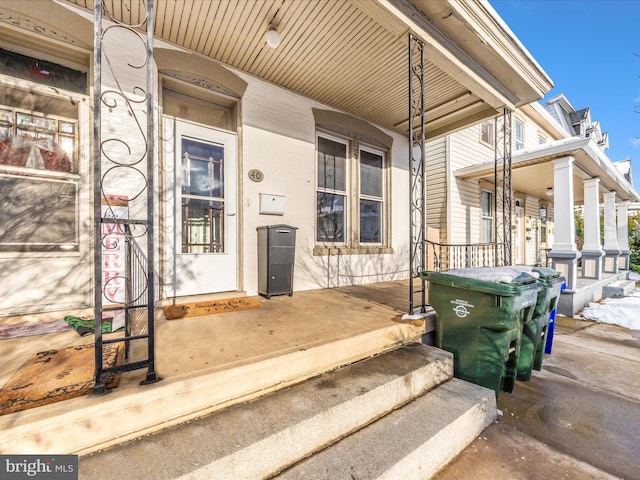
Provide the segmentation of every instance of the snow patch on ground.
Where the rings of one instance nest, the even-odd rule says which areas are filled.
[[[622,298],[608,298],[596,303],[589,303],[577,318],[592,320],[603,323],[612,324],[635,330],[640,330],[640,288],[636,287],[635,291],[629,296]],[[630,280],[640,281],[640,275],[633,273],[628,276]]]

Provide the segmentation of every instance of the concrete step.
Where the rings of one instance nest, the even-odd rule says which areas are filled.
[[[413,342],[419,342],[424,331],[424,322],[387,322],[384,327],[360,331],[329,342],[317,340],[293,345],[259,357],[243,358],[232,364],[215,365],[184,375],[169,375],[156,384],[139,386],[139,374],[123,374],[119,386],[104,396],[88,395],[14,413],[0,416],[0,453],[7,454],[74,453],[82,455],[123,443],[174,425],[178,425],[233,405],[254,399],[313,377]],[[188,358],[189,354],[180,344],[180,349]]]
[[[495,420],[497,411],[494,391],[457,379],[453,379],[434,390],[315,455],[302,461],[274,478],[281,480],[291,480],[306,479],[323,480],[356,479],[363,480],[382,479],[392,480],[428,479],[446,465],[463,450],[488,426]]]
[[[635,281],[631,280],[620,280],[611,283],[607,285],[603,286],[602,293],[603,298],[621,298],[629,295],[634,291],[635,287]]]
[[[108,450],[80,458],[80,479],[113,479],[115,467],[118,478],[137,479],[153,478],[157,480],[178,478],[201,479],[248,479],[267,478],[413,400],[453,377],[452,354],[426,345],[413,344],[333,371],[250,402],[236,405],[210,415]]]

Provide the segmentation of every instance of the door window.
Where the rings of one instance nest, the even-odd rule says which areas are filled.
[[[183,138],[182,143],[182,253],[221,253],[225,252],[224,237],[224,218],[225,212],[224,189],[224,146],[187,138]]]

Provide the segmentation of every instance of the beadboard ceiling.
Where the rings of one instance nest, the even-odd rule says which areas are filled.
[[[468,20],[462,9],[468,5],[445,0],[414,1],[404,0],[155,0],[153,14],[156,37],[174,45],[180,46],[328,105],[403,134],[407,134],[409,113],[408,86],[408,33],[425,28],[433,35],[425,41],[425,75],[427,138],[435,138],[493,116],[505,97],[513,104],[535,100],[537,90],[523,77],[517,87],[528,87],[526,95],[506,84],[497,73],[487,70],[500,67],[503,74],[511,57],[501,66],[492,58],[486,56],[496,48],[485,48],[484,52],[464,51],[465,44],[476,44],[480,40],[472,35],[478,30],[475,20]],[[135,25],[143,20],[144,10],[142,2],[118,0],[104,0],[105,9],[116,19]],[[25,28],[36,22],[47,23],[47,15],[37,15],[43,4],[41,0],[0,0],[0,7],[14,8],[23,15],[34,15],[33,20],[24,22]],[[264,39],[270,24],[276,25],[283,41],[277,48],[269,48]],[[90,14],[93,10],[93,0],[58,0],[56,8],[65,3],[80,7]],[[67,37],[87,35],[87,25],[67,29]],[[92,46],[92,38],[84,38],[75,43]],[[445,32],[449,24],[458,34]],[[480,1],[471,7],[486,9]],[[483,9],[482,18],[492,18]],[[520,76],[507,75],[510,80]],[[435,23],[428,19],[438,17]],[[455,18],[457,23],[446,22]]]

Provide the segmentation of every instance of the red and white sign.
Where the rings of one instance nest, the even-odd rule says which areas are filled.
[[[102,223],[102,272],[103,304],[124,304],[126,300],[125,292],[126,286],[126,239],[124,226],[120,223]],[[107,195],[102,204],[102,218],[108,218],[127,219],[128,215],[127,197]]]

